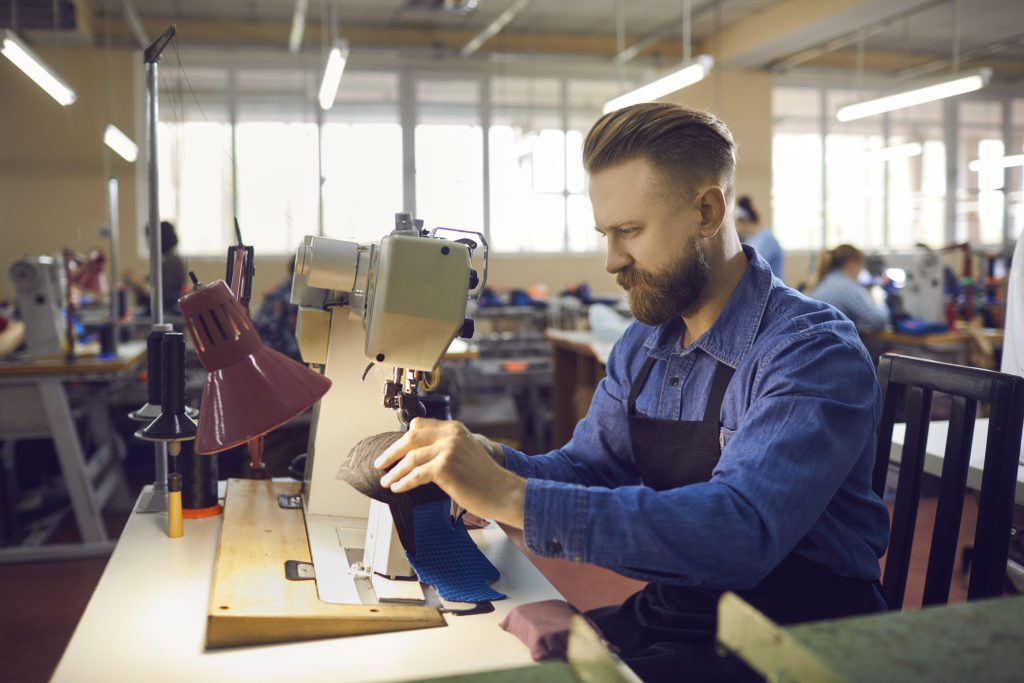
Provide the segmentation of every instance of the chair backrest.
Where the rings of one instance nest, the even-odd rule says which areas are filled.
[[[921,486],[933,392],[944,392],[953,398],[923,600],[924,605],[947,603],[956,555],[956,549],[967,479],[978,402],[989,403],[991,407],[968,594],[968,600],[1001,595],[1005,575],[1024,413],[1024,378],[996,372],[886,353],[879,361],[878,375],[883,397],[882,418],[878,428],[876,458],[873,476],[873,491],[882,496],[888,470],[897,403],[901,394],[906,392],[906,434],[902,450],[889,545],[882,586],[890,610],[902,608]]]

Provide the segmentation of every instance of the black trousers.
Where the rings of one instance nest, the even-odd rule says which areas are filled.
[[[601,630],[607,640],[618,647],[620,656],[644,681],[693,681],[697,682],[760,681],[760,677],[735,657],[717,655],[714,644],[717,625],[717,605],[723,591],[652,583],[617,606],[599,608],[586,614]],[[779,624],[792,624],[883,611],[885,604],[877,581],[867,581],[845,577],[793,553],[755,587],[735,592]]]

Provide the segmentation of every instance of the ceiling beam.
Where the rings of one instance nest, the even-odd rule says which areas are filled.
[[[390,50],[415,49],[430,49],[443,56],[455,56],[478,32],[470,30],[448,29],[425,25],[394,26],[364,25],[348,23],[344,33],[352,49],[365,48]],[[280,49],[287,44],[291,25],[287,22],[182,19],[174,22],[178,26],[177,39],[184,45],[219,47],[242,47]],[[531,33],[527,31],[505,31],[492,40],[494,51],[511,53],[608,57],[617,53],[614,35],[598,35],[551,33]],[[117,45],[134,43],[132,31],[123,19],[113,17],[110,22],[111,38]],[[681,44],[677,39],[656,45],[660,57],[668,61],[682,59]],[[142,19],[142,26],[152,36],[160,33],[171,23],[169,19]],[[319,22],[309,21],[306,28],[307,34],[316,36],[320,30]]]
[[[865,27],[911,11],[922,6],[934,4],[936,0],[783,0],[724,28],[704,41],[705,51],[714,55],[718,65],[746,68],[763,68],[797,52],[810,49],[832,40],[850,35],[852,27]]]
[[[889,75],[900,81],[919,77],[937,70],[936,63],[947,69],[951,66],[949,60],[934,61],[931,55],[910,55],[900,52],[878,51],[866,51],[864,55],[863,65],[866,75]],[[961,55],[961,69],[986,66],[993,69],[995,77],[1001,80],[1024,76],[1024,61],[1005,58],[1000,59],[984,54],[965,54]],[[810,69],[828,69],[847,72],[855,72],[858,64],[857,51],[848,49],[830,52],[805,63],[801,66]]]

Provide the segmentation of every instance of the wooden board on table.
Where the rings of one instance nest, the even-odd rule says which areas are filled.
[[[447,623],[437,609],[425,606],[395,605],[339,605],[322,602],[318,597],[314,580],[292,581],[285,578],[284,565],[287,560],[311,562],[302,510],[283,509],[278,506],[278,494],[297,494],[299,483],[230,479],[228,484],[223,521],[214,572],[207,622],[207,648],[273,643],[397,631],[443,626]]]

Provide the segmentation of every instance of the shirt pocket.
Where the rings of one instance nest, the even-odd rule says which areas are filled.
[[[719,444],[720,448],[724,450],[736,433],[737,430],[721,427],[720,430],[719,440]]]

